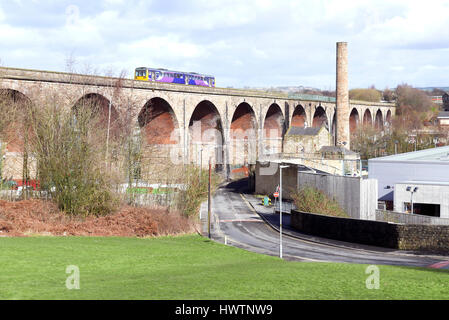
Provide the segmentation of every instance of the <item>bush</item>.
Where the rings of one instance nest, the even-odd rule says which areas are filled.
[[[33,109],[31,116],[33,132],[31,143],[31,148],[37,159],[38,176],[42,189],[49,191],[53,200],[57,203],[59,209],[70,214],[93,215],[103,215],[111,212],[118,203],[113,193],[110,189],[110,181],[104,158],[104,146],[96,141],[100,135],[99,128],[96,124],[95,117],[90,107],[80,108],[75,111],[61,109],[55,99],[49,102]]]
[[[311,213],[315,213],[327,215],[337,217],[349,217],[347,213],[343,210],[335,200],[331,199],[325,194],[321,191],[317,189],[312,187],[307,186],[302,188],[297,192],[292,194],[293,199],[295,204],[299,211]]]
[[[208,169],[203,169],[200,174],[200,170],[199,167],[190,166],[185,169],[183,180],[185,188],[182,192],[180,192],[176,200],[176,205],[178,210],[187,216],[194,216],[198,214],[201,203],[207,199],[208,195]],[[220,177],[216,173],[212,172],[211,177],[211,196],[214,193],[220,181]]]

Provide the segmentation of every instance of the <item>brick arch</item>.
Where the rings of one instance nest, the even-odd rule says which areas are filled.
[[[365,111],[363,115],[363,125],[366,126],[372,126],[373,124],[372,118],[372,114],[370,110],[371,109],[365,109]]]
[[[349,125],[350,133],[354,133],[357,129],[359,125],[360,119],[359,113],[357,109],[355,108],[354,107],[351,111],[349,118]]]
[[[139,113],[138,118],[139,127],[143,129],[146,143],[153,145],[162,145],[175,144],[179,143],[179,124],[173,109],[169,103],[165,99],[158,97],[154,97],[146,102],[146,103]]]
[[[385,120],[388,125],[391,125],[392,119],[392,115],[391,110],[388,110],[386,114]]]
[[[291,126],[294,127],[305,127],[305,125],[310,126],[307,122],[307,116],[305,108],[300,104],[296,106],[294,111],[292,115]]]
[[[221,117],[219,112],[215,105],[210,100],[203,100],[198,103],[193,111],[189,121],[190,152],[192,161],[198,164],[202,163],[204,167],[208,162],[209,158],[211,158],[213,165],[223,165],[223,126]]]
[[[114,104],[111,104],[110,115],[109,119],[109,110],[110,100],[104,96],[100,94],[96,93],[88,93],[79,98],[72,108],[76,112],[80,110],[80,108],[87,108],[91,114],[92,118],[94,118],[95,123],[92,125],[98,129],[96,130],[102,131],[101,134],[107,135],[108,124],[109,126],[109,134],[112,139],[118,139],[121,133],[122,125],[119,112]]]
[[[27,110],[30,105],[32,105],[32,100],[25,94],[20,91],[13,89],[0,89],[0,103],[4,103],[8,110],[11,110],[14,120],[6,126],[4,134],[4,142],[6,142],[6,151],[11,152],[23,152],[24,148],[25,138],[24,132],[31,134],[31,130],[25,131],[24,126],[25,119],[28,114]]]
[[[383,120],[383,115],[381,110],[379,108],[376,112],[375,116],[375,120],[374,122],[375,128],[380,130],[383,129],[384,125]]]
[[[256,160],[257,142],[257,127],[258,129],[256,115],[252,107],[247,102],[242,102],[236,108],[232,116],[230,128],[229,153],[231,163],[236,164],[246,164],[255,160]]]
[[[313,117],[312,126],[313,127],[320,127],[324,125],[328,130],[330,129],[329,126],[328,118],[325,109],[321,106],[316,107]]]
[[[270,137],[275,138],[283,136],[284,124],[285,119],[281,109],[279,105],[273,102],[268,109],[265,116],[263,126],[263,133],[264,137]]]

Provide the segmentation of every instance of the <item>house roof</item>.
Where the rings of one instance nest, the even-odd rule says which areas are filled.
[[[311,136],[316,135],[318,134],[322,127],[306,127],[308,128],[292,126],[287,132],[286,135],[306,135]]]

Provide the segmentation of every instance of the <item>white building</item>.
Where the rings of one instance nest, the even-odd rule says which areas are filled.
[[[429,149],[383,157],[368,160],[369,178],[373,178],[378,180],[378,187],[379,201],[385,201],[387,209],[402,212],[410,212],[413,202],[413,212],[417,214],[449,218],[449,146]]]

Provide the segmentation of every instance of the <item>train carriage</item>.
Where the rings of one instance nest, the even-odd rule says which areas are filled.
[[[215,87],[215,79],[213,76],[200,74],[192,72],[190,73],[175,71],[164,69],[157,69],[142,67],[135,69],[135,80],[150,81],[162,82],[167,83],[173,83],[189,85],[206,86],[211,87]]]

